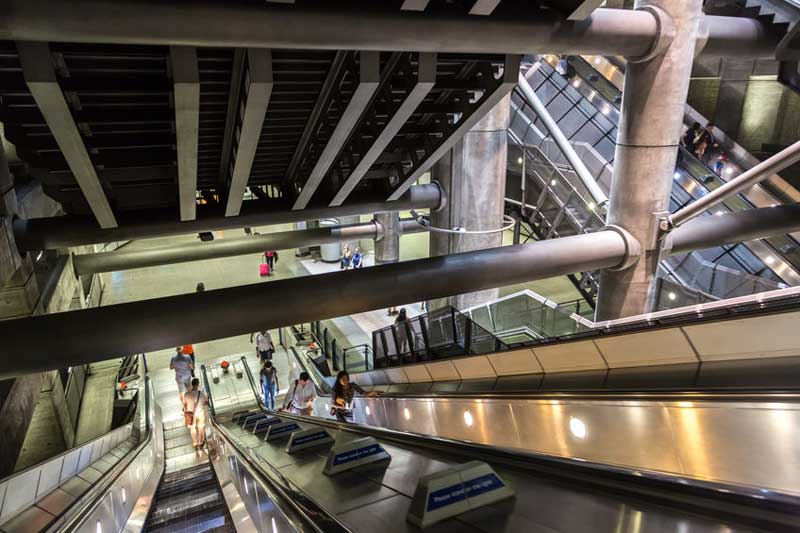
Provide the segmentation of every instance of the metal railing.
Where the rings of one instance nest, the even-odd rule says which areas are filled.
[[[375,368],[382,368],[464,355],[498,352],[509,349],[507,345],[496,336],[476,323],[466,315],[451,307],[444,307],[391,325],[372,332]]]

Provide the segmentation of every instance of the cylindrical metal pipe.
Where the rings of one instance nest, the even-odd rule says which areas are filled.
[[[536,114],[541,120],[547,130],[553,138],[556,144],[565,156],[598,207],[604,205],[609,199],[600,187],[554,119],[536,94],[524,75],[520,72],[518,86],[521,90],[527,103],[531,106]]]
[[[584,21],[566,21],[554,12],[531,10],[498,11],[490,17],[403,12],[386,2],[340,3],[329,7],[273,6],[264,3],[195,1],[190,4],[128,0],[75,0],[65,3],[42,0],[6,0],[0,20],[0,40],[13,40],[203,46],[246,48],[250,47],[304,49],[387,50],[415,52],[508,53],[522,54],[535,52],[639,56],[648,52],[658,31],[655,19],[649,13],[627,10],[597,9]]]
[[[664,231],[681,225],[731,196],[743,191],[755,184],[768,178],[800,160],[800,140],[772,156],[694,202],[666,217],[665,224],[661,227]]]
[[[772,207],[759,208],[733,213],[727,213],[717,216],[709,216],[696,218],[671,232],[666,237],[665,248],[668,254],[675,255],[722,245],[772,237],[800,231],[800,205],[779,205]]]
[[[780,41],[780,32],[769,31],[767,25],[755,18],[705,15],[701,20],[700,34],[697,53],[704,56],[725,57],[735,57],[739,59],[774,59],[776,47]]]
[[[27,373],[88,363],[133,353],[145,353],[189,342],[194,343],[372,310],[577,272],[615,267],[623,262],[627,253],[626,239],[616,231],[600,231],[595,233],[372,267],[268,282],[20,319],[0,321],[0,337],[3,341],[3,356],[0,360],[0,380]]]
[[[271,209],[262,201],[251,201],[244,204],[240,215],[235,217],[224,217],[219,209],[206,214],[198,208],[198,220],[180,222],[174,209],[165,212],[153,213],[145,211],[118,216],[120,227],[101,230],[93,217],[70,216],[35,219],[19,219],[14,221],[14,234],[18,248],[22,251],[30,251],[138,239],[247,227],[272,225],[346,216],[418,209],[437,209],[442,201],[442,193],[437,184],[427,184],[413,187],[397,201],[387,202],[382,199],[365,199],[335,207],[321,206],[311,207],[301,210],[292,210],[290,206],[283,205],[278,209]]]
[[[373,221],[368,223],[272,233],[237,239],[219,239],[209,243],[195,242],[162,247],[73,255],[74,272],[79,275],[126,270],[195,261],[237,256],[264,252],[270,250],[282,250],[362,239],[374,239],[379,236],[380,226]],[[409,234],[426,231],[413,220],[405,220],[402,231]]]
[[[375,214],[375,220],[382,230],[381,238],[375,242],[375,264],[381,264],[397,262],[399,261],[400,248],[401,222],[399,218],[399,213],[395,212]]]

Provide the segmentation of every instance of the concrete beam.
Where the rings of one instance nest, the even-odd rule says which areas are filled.
[[[506,55],[501,83],[489,95],[485,96],[478,108],[470,115],[462,120],[449,136],[442,141],[437,147],[413,168],[410,174],[404,177],[404,180],[388,198],[389,201],[397,200],[426,172],[439,160],[476,124],[488,113],[517,85],[520,65],[520,56],[514,55]]]
[[[384,128],[350,174],[347,179],[331,202],[330,206],[337,206],[342,204],[368,171],[433,87],[436,80],[436,54],[428,53],[422,53],[419,57],[418,75],[416,83],[402,103],[387,122]]]
[[[92,362],[133,353],[147,353],[189,342],[195,343],[258,331],[438,298],[466,292],[525,282],[575,272],[615,267],[624,262],[628,252],[626,238],[614,230],[506,247],[376,266],[362,269],[286,279],[229,288],[0,322],[0,339],[5,340],[0,365],[0,379],[38,371]],[[359,298],[341,298],[341,294],[358,294]],[[264,306],[271,301],[281,305]]]
[[[226,117],[219,171],[219,191],[225,191],[228,185],[228,178],[231,173],[230,163],[232,156],[233,145],[236,122],[239,110],[241,91],[241,86],[243,81],[247,50],[238,48],[234,50],[234,53],[226,113]]]
[[[196,49],[192,47],[172,46],[170,50],[170,57],[174,87],[174,99],[177,148],[178,180],[180,215],[182,221],[194,220],[196,216],[196,203],[199,127],[199,110],[200,88]]]
[[[424,11],[427,7],[430,0],[405,0],[401,6],[401,11]]]
[[[117,223],[94,166],[90,158],[71,112],[58,83],[51,59],[49,47],[46,43],[34,42],[17,42],[17,47],[26,83],[61,151],[88,204],[101,228],[115,228]]]
[[[266,49],[249,49],[247,53],[248,67],[246,74],[246,98],[236,153],[232,178],[226,207],[225,216],[238,216],[241,208],[244,193],[248,183],[253,161],[256,153],[263,125],[273,86],[272,58],[271,51]]]
[[[359,54],[359,77],[358,84],[350,100],[344,110],[336,126],[304,185],[292,209],[298,210],[306,207],[341,150],[349,138],[366,108],[371,102],[380,82],[380,57],[378,52],[364,51]]]

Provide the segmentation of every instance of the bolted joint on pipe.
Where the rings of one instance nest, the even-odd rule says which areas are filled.
[[[447,205],[448,201],[448,192],[442,184],[437,180],[431,181],[431,185],[435,185],[439,192],[439,202],[438,206],[430,208],[431,213],[435,212],[439,212],[443,210]]]
[[[636,9],[639,11],[650,13],[654,18],[656,22],[656,35],[652,42],[650,49],[643,55],[626,57],[627,61],[633,63],[646,62],[664,53],[673,41],[675,34],[675,25],[671,16],[664,10],[656,6],[644,6]]]
[[[625,247],[625,252],[622,261],[617,265],[613,267],[609,267],[608,270],[617,271],[624,270],[634,265],[642,254],[642,250],[641,245],[637,239],[622,227],[615,225],[606,225],[599,231],[611,231],[618,234],[623,240]]]

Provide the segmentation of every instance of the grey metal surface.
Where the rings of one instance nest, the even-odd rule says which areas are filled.
[[[615,230],[534,243],[377,266],[356,271],[343,271],[136,302],[0,322],[0,337],[7,338],[6,353],[11,354],[0,366],[0,376],[6,377],[93,361],[130,353],[144,353],[189,342],[193,343],[387,307],[550,277],[572,272],[613,267],[621,263],[628,253],[626,241]],[[309,306],[302,294],[313,296],[317,304]],[[283,302],[280,306],[264,307],[265,300]],[[358,294],[362,297],[342,300],[340,294]],[[42,338],[41,331],[49,331],[48,336]]]
[[[534,10],[514,13],[514,17],[447,16],[424,18],[411,16],[388,3],[388,10],[364,10],[362,5],[335,5],[324,8],[266,9],[261,5],[242,3],[192,5],[192,25],[179,24],[184,13],[167,5],[148,5],[148,9],[142,9],[142,2],[134,0],[114,3],[113,7],[100,0],[84,0],[63,6],[40,0],[32,1],[12,0],[5,3],[0,35],[1,39],[146,44],[313,49],[347,49],[446,52],[529,53],[533,50],[572,54],[591,53],[639,57],[648,52],[659,30],[655,18],[648,13],[630,10],[596,9],[587,20],[565,24],[555,10]],[[778,41],[758,20],[705,16],[704,20],[708,28],[707,51],[712,54],[772,58]],[[238,28],[234,34],[227,29],[232,27]],[[747,27],[738,21],[749,21]]]
[[[60,86],[51,59],[48,43],[18,42],[17,45],[26,83],[40,110],[88,204],[101,228],[115,228],[117,223],[95,169]]]
[[[76,274],[81,275],[102,272],[108,272],[209,259],[261,253],[267,250],[284,250],[308,246],[362,239],[374,239],[379,236],[380,228],[373,222],[343,226],[323,227],[311,229],[270,233],[238,239],[217,239],[208,243],[194,242],[162,247],[155,247],[132,251],[126,250],[73,255],[73,265]],[[410,233],[424,231],[422,227],[415,224],[409,224],[404,233]]]
[[[673,227],[677,227],[697,216],[716,204],[747,189],[753,185],[770,177],[800,160],[800,140],[743,173],[696,201],[667,216],[665,230]]]
[[[614,155],[614,178],[611,185],[606,223],[624,228],[641,244],[642,256],[627,269],[601,272],[596,308],[597,320],[612,319],[653,310],[656,292],[656,279],[660,243],[657,238],[658,214],[668,211],[677,154],[677,144],[683,123],[683,110],[688,92],[699,24],[702,16],[702,0],[646,0],[636,5],[660,14],[663,24],[674,25],[674,38],[669,45],[644,61],[629,64],[626,73],[619,130]]]
[[[728,243],[737,243],[800,231],[800,205],[777,205],[773,207],[755,208],[745,211],[696,218],[670,232],[666,240],[666,248],[669,254],[678,254]]]
[[[498,473],[518,494],[514,500],[481,508],[438,524],[425,531],[612,531],[619,530],[644,531],[744,531],[748,529],[729,521],[723,525],[715,520],[688,514],[673,508],[654,506],[626,498],[557,483],[518,469],[494,465]],[[283,480],[310,498],[349,529],[355,531],[416,531],[405,519],[418,477],[460,463],[461,457],[415,447],[381,442],[393,458],[389,464],[357,469],[352,472],[330,477],[322,474],[327,448],[290,456],[274,445],[266,443],[245,452],[256,462],[276,468]],[[236,441],[246,433],[233,423],[223,423],[223,430]],[[330,430],[339,438],[355,438],[359,433]]]
[[[381,264],[398,262],[400,255],[400,242],[401,228],[400,224],[399,213],[395,212],[375,214],[374,220],[380,226],[382,234],[380,239],[375,241],[374,247],[375,257],[375,264]]]
[[[179,200],[181,221],[190,221],[196,218],[197,173],[198,163],[200,88],[197,53],[195,47],[185,46],[170,46],[170,59],[174,88],[174,98]]]
[[[246,90],[246,99],[241,120],[241,126],[236,143],[237,147],[225,214],[225,216],[238,216],[241,208],[244,193],[247,185],[262,129],[263,124],[273,87],[272,57],[270,49],[249,49],[247,53]]]
[[[121,227],[110,229],[100,229],[93,218],[76,216],[55,217],[40,219],[18,219],[14,221],[15,242],[21,250],[28,251],[175,235],[199,232],[288,223],[329,218],[415,209],[429,209],[438,208],[442,200],[439,188],[436,184],[413,186],[402,198],[388,203],[384,197],[361,197],[337,207],[319,206],[309,207],[303,210],[291,210],[287,205],[269,206],[258,200],[245,201],[241,213],[238,217],[224,217],[222,213],[213,209],[188,222],[176,222],[172,210],[145,210],[120,218]]]
[[[341,115],[338,122],[303,186],[301,191],[293,207],[294,210],[304,209],[308,204],[342,148],[349,138],[378,87],[380,80],[380,56],[378,52],[370,51],[360,51],[359,56],[359,79],[351,97]]]

